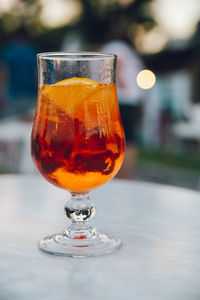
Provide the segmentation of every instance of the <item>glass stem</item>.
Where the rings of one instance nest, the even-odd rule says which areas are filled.
[[[90,226],[88,222],[95,214],[95,207],[93,203],[91,202],[88,194],[72,194],[71,198],[67,203],[64,208],[66,216],[71,220],[71,225],[65,230],[65,234],[67,238],[74,239],[90,239],[96,237],[96,230],[92,227]]]

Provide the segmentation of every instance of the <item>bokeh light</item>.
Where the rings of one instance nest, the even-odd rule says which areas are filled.
[[[0,14],[2,13],[9,12],[14,6],[17,2],[17,0],[0,0]]]
[[[136,80],[139,87],[146,90],[149,89],[150,89],[155,85],[156,81],[156,77],[154,73],[151,70],[145,69],[141,71],[140,71],[137,76]]]
[[[43,25],[47,27],[53,28],[66,25],[67,24],[74,20],[75,18],[79,16],[82,10],[82,8],[80,2],[75,0],[70,0],[66,1],[62,0],[55,0],[57,1],[51,0],[40,0],[42,7],[42,8],[40,16],[40,20]]]
[[[151,5],[152,12],[158,24],[169,36],[169,38],[180,39],[185,39],[190,37],[194,32],[197,24],[200,18],[200,1],[198,0],[182,1],[184,0],[154,0]]]
[[[159,52],[163,50],[166,46],[168,42],[168,37],[166,34],[160,27],[156,26],[151,30],[147,32],[145,30],[142,26],[138,26],[137,31],[134,37],[134,42],[136,46],[138,52],[142,54],[154,54]]]

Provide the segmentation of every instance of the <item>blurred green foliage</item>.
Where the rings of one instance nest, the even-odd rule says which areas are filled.
[[[82,8],[80,16],[67,25],[55,28],[49,28],[44,26],[41,21],[40,16],[42,8],[42,2],[39,0],[19,0],[11,10],[0,14],[0,47],[9,40],[16,29],[20,26],[25,26],[34,43],[35,43],[39,46],[41,50],[59,50],[63,36],[75,29],[79,31],[86,37],[87,41],[93,48],[97,47],[102,43],[112,38],[125,38],[133,42],[133,38],[137,30],[138,25],[142,26],[147,30],[151,29],[155,23],[150,12],[149,5],[152,0],[79,0],[80,4]],[[67,2],[69,0],[63,0]]]
[[[200,160],[199,151],[195,151],[195,152],[190,150],[181,152],[179,151],[174,151],[173,149],[159,148],[146,148],[141,147],[139,151],[138,164],[142,165],[144,164],[145,165],[149,164],[171,168],[177,168],[185,170],[198,171],[200,171]]]

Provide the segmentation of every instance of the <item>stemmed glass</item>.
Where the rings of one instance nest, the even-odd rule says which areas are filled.
[[[40,249],[50,254],[63,255],[75,257],[96,256],[112,252],[121,246],[120,240],[104,233],[99,232],[87,222],[95,215],[95,206],[90,200],[88,195],[89,191],[102,185],[115,176],[123,161],[125,146],[124,134],[119,111],[115,81],[116,75],[116,55],[112,54],[79,52],[38,53],[38,68],[39,82],[37,106],[32,130],[31,145],[32,158],[39,172],[51,183],[70,192],[71,196],[65,207],[65,214],[71,221],[71,225],[61,233],[51,235],[40,240],[39,245]]]

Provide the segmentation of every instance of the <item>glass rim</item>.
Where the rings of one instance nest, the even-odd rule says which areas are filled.
[[[37,58],[53,60],[59,59],[62,60],[92,60],[111,59],[116,59],[117,57],[117,55],[113,53],[97,52],[78,51],[56,51],[54,52],[42,52],[37,54]]]

